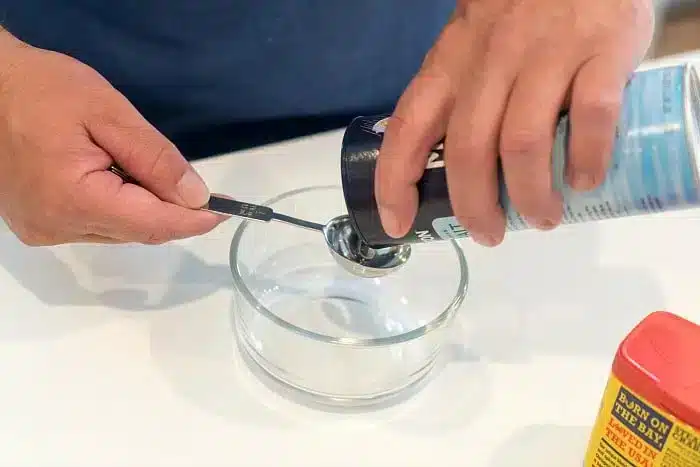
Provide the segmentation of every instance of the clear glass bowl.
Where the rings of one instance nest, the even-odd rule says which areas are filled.
[[[322,234],[273,221],[269,223],[243,222],[234,235],[230,250],[230,261],[234,283],[240,299],[234,310],[235,331],[240,346],[250,359],[274,379],[324,405],[345,406],[363,406],[383,402],[414,386],[428,375],[440,351],[446,326],[452,321],[466,294],[468,283],[467,263],[459,244],[451,241],[415,245],[410,259],[403,268],[382,278],[366,279],[352,276],[337,265],[327,248]],[[287,192],[265,203],[278,212],[321,223],[346,212],[341,188],[334,186],[321,186]]]

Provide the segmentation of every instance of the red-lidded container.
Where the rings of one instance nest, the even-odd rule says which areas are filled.
[[[584,467],[700,467],[700,326],[668,312],[660,311],[648,316],[631,331],[619,346],[589,443],[584,463]]]

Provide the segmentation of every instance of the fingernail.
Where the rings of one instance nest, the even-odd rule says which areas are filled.
[[[549,219],[542,219],[544,220],[540,220],[536,223],[536,227],[541,230],[551,230],[555,228],[557,224],[557,222],[553,220]]]
[[[476,233],[472,232],[471,235],[474,240],[477,243],[483,246],[490,247],[496,246],[498,243],[497,239],[493,236],[486,234]]]
[[[544,219],[539,222],[538,228],[542,230],[550,230],[554,229],[557,226],[558,222],[552,219]]]
[[[530,218],[528,217],[524,220],[531,226],[536,228],[540,230],[550,230],[556,227],[557,223],[554,219],[548,219]]]
[[[402,225],[399,219],[396,215],[393,210],[382,206],[378,206],[379,215],[383,226],[386,233],[393,237],[397,237],[401,235],[401,229]]]
[[[181,178],[177,185],[177,190],[180,197],[187,207],[195,208],[199,208],[203,206],[208,202],[210,195],[209,191],[205,183],[199,175],[194,169],[190,169]]]

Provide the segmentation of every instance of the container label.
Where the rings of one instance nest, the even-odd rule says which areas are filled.
[[[700,433],[657,407],[644,400],[624,385],[613,375],[608,382],[600,409],[587,450],[584,467],[700,467]]]
[[[690,98],[685,79],[698,79],[690,67],[681,65],[636,72],[626,87],[611,161],[606,178],[598,189],[585,193],[574,192],[565,182],[564,177],[568,150],[570,127],[568,117],[562,118],[557,128],[552,155],[553,185],[561,194],[564,200],[563,224],[570,224],[659,212],[700,205],[695,149],[690,142],[690,125],[697,125],[686,110],[686,101]],[[468,232],[460,226],[455,216],[433,219],[432,226],[436,234],[443,239],[468,237]],[[506,215],[508,231],[521,230],[529,228],[526,222],[511,206],[505,185],[501,182],[501,202]]]

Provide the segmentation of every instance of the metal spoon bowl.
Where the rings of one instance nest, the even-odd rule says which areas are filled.
[[[370,247],[362,241],[354,228],[348,215],[340,215],[327,222],[323,229],[323,234],[327,245],[336,262],[347,271],[357,276],[372,278],[380,277],[399,269],[407,262],[411,254],[410,245],[403,245],[374,248]]]

